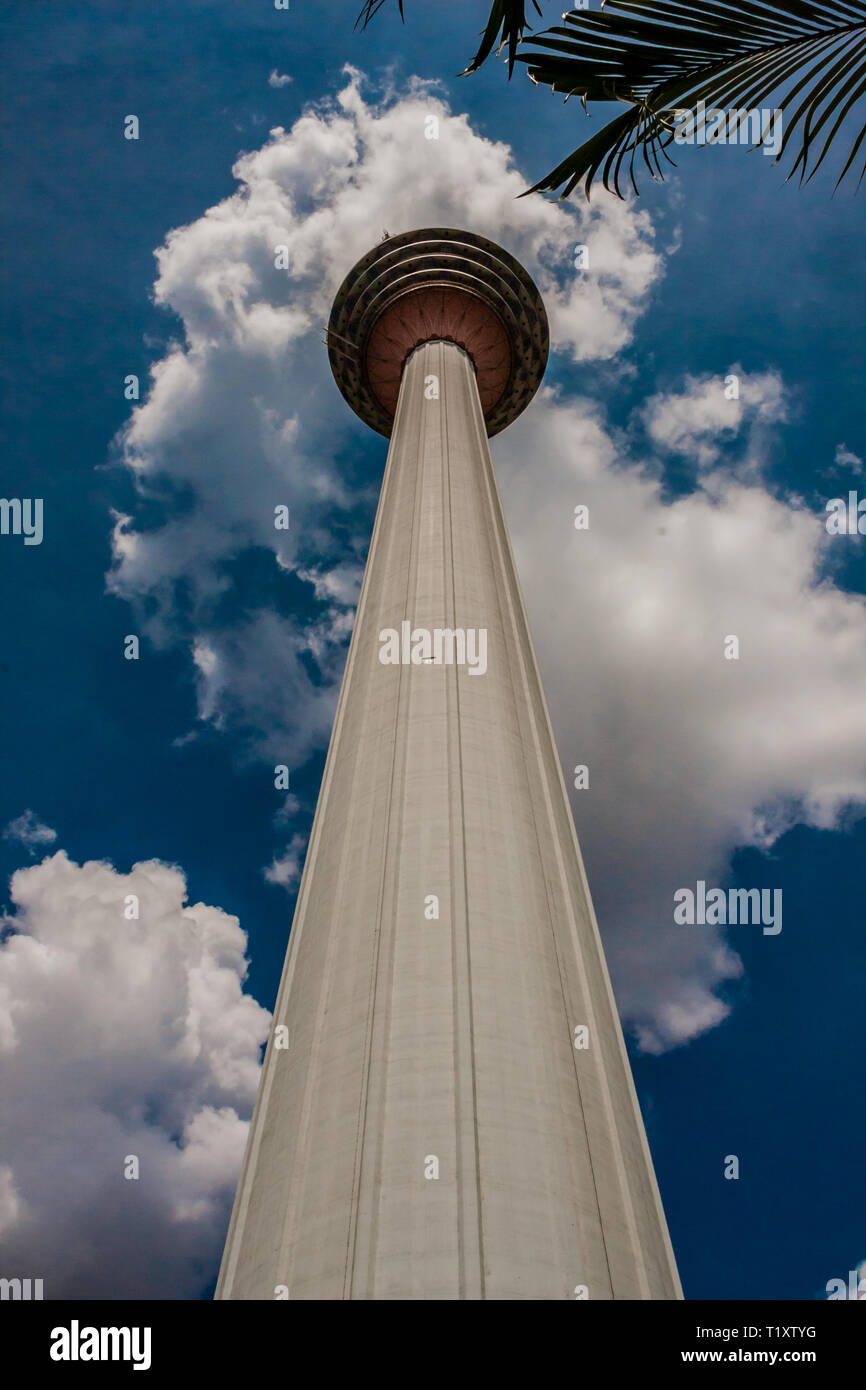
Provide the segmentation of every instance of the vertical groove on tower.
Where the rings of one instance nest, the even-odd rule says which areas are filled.
[[[459,680],[456,672],[446,672],[448,697],[454,704],[448,710],[449,725],[452,721],[457,733],[449,749],[449,801],[459,809],[449,820],[452,863],[452,950],[454,962],[454,1038],[455,1112],[458,1173],[460,1177],[460,1203],[459,1208],[461,1267],[460,1298],[484,1299],[485,1278],[482,1205],[477,1115],[474,1027],[472,1011],[472,976],[468,902],[466,825]],[[448,600],[442,618],[448,628],[457,626],[457,588],[454,559],[454,530],[451,459],[448,441],[452,434],[447,390],[442,400],[445,465],[442,476],[443,512],[448,524],[443,529],[443,547],[447,545],[447,559],[443,552],[443,566],[449,579]],[[446,379],[442,366],[444,344],[438,344],[441,382]],[[455,889],[458,884],[460,896],[459,913]],[[471,1160],[471,1178],[466,1171]]]
[[[370,1050],[365,1085],[362,1150],[359,1168],[358,1206],[367,1223],[360,1249],[356,1251],[350,1276],[354,1296],[369,1299],[376,1298],[376,1264],[382,1184],[382,1150],[388,1079],[383,1059],[387,1056],[393,998],[394,935],[396,928],[396,886],[400,871],[399,857],[389,878],[392,858],[403,843],[405,798],[402,794],[408,752],[409,720],[402,718],[406,704],[411,701],[411,689],[401,666],[397,672],[397,695],[389,787],[388,812],[379,903],[379,945],[375,963],[370,1012]],[[406,577],[402,609],[409,611],[417,567],[416,526],[418,511],[418,495],[423,486],[423,439],[420,426],[415,451],[417,463],[414,469],[395,466],[400,486],[407,488],[407,473],[413,487]],[[377,1010],[382,975],[387,976],[381,1009]],[[383,929],[388,934],[383,962],[381,939]]]

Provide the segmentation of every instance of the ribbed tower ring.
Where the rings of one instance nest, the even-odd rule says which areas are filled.
[[[437,339],[455,342],[467,352],[474,365],[488,436],[496,435],[517,417],[532,399],[544,374],[549,348],[548,322],[539,291],[520,263],[495,243],[471,233],[445,228],[430,228],[408,232],[382,241],[352,268],[336,295],[328,327],[329,363],[343,396],[361,419],[377,432],[390,438],[401,375],[407,359],[420,344]]]

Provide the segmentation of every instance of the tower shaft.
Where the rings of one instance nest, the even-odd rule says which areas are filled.
[[[681,1297],[679,1284],[537,668],[493,471],[472,361],[455,343],[434,340],[414,349],[403,372],[384,482],[274,1019],[289,1030],[287,1048],[269,1044],[216,1295],[225,1299],[273,1299],[281,1286],[292,1299],[569,1299],[584,1285],[590,1299]]]

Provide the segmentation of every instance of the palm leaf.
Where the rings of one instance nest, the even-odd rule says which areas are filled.
[[[800,142],[789,178],[799,171],[801,183],[814,177],[851,109],[866,91],[866,3],[862,0],[630,0],[612,0],[600,11],[576,11],[563,16],[564,23],[532,38],[533,52],[521,49],[516,58],[527,65],[529,79],[582,102],[620,100],[628,108],[526,192],[562,190],[563,199],[582,181],[587,197],[598,171],[607,190],[624,197],[620,182],[625,167],[636,194],[635,165],[640,158],[653,178],[663,178],[662,161],[674,162],[666,151],[674,138],[674,114],[704,101],[707,107],[735,110],[763,108],[770,102],[783,113],[784,133],[775,162],[779,163],[795,135]],[[850,169],[866,133],[864,128],[856,138],[836,186]]]
[[[356,19],[354,28],[361,24],[362,28],[366,28],[373,16],[381,9],[386,0],[365,0],[365,4]],[[405,21],[405,17],[403,7],[403,0],[398,0],[399,9],[401,20]]]
[[[481,44],[474,58],[461,76],[476,71],[496,47],[497,54],[504,45],[508,46],[509,77],[511,77],[517,53],[517,46],[529,26],[526,16],[526,0],[492,0],[491,10],[481,38]],[[364,28],[382,7],[386,0],[367,0],[354,24],[356,28],[360,22]],[[403,0],[398,0],[401,18],[405,18],[403,10]],[[538,14],[542,14],[537,0],[531,0]]]
[[[523,0],[494,0],[491,9],[479,49],[474,58],[461,76],[477,71],[496,45],[497,53],[507,42],[509,77],[511,77],[516,56],[518,42],[522,40],[524,32],[529,26],[526,16],[526,5]],[[537,0],[532,0],[538,15],[542,14]]]

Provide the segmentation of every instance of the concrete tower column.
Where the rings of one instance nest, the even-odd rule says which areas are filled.
[[[286,1048],[272,1032],[215,1297],[226,1299],[482,1299],[573,1299],[582,1285],[591,1299],[682,1296],[530,638],[487,442],[491,415],[515,381],[515,360],[502,358],[497,326],[447,290],[437,305],[428,298],[384,319],[367,352],[400,341],[396,410],[379,506],[274,1020],[288,1032]],[[388,349],[366,363],[364,382],[380,381],[372,411],[388,401]],[[403,354],[406,324],[422,309],[421,340]],[[435,335],[455,325],[455,303],[460,308],[464,345]]]

